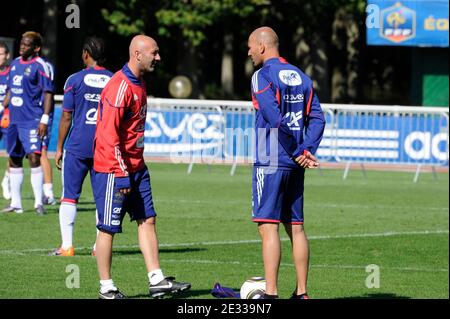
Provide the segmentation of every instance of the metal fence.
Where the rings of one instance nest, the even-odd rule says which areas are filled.
[[[415,181],[422,165],[441,166],[449,166],[449,112],[448,108],[359,105],[321,104],[326,118],[325,133],[317,154],[321,162],[346,163],[344,178],[346,177],[351,163],[366,164],[374,164],[389,165],[394,164],[417,165]],[[192,100],[149,98],[145,138],[145,156],[165,158],[173,162],[189,162],[191,171],[193,163],[231,163],[233,174],[237,163],[253,163],[254,113],[251,102],[243,101],[208,100]],[[53,125],[53,137],[49,150],[56,141],[57,125]],[[55,123],[59,123],[58,109],[55,112]],[[57,96],[56,101],[61,103],[62,97]]]

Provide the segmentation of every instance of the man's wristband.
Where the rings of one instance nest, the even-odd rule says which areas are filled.
[[[47,125],[48,125],[49,121],[49,115],[47,114],[43,114],[41,118],[40,123]]]

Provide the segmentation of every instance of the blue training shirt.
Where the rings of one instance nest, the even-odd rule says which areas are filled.
[[[40,57],[43,59],[47,66],[48,67],[49,75],[51,81],[55,86],[55,79],[54,81],[55,73],[53,64],[44,58]],[[51,129],[50,124],[51,126],[54,115],[54,109],[52,106],[52,108],[49,115],[49,120],[50,118],[48,130],[50,131]],[[44,99],[45,101],[44,95],[42,95],[41,102],[42,107],[44,107]]]
[[[97,113],[98,104],[100,100],[100,95],[103,89],[114,74],[102,67],[90,67],[73,74],[67,78],[64,88],[64,95],[62,107],[64,112],[73,112],[71,131],[65,143],[65,150],[84,158],[93,158],[93,141],[95,136]]]
[[[5,99],[8,87],[8,80],[10,67],[9,66],[4,69],[4,70],[0,72],[0,104],[4,105],[3,104],[4,99]],[[3,113],[3,107],[2,110],[0,112],[0,117]]]
[[[273,58],[266,61],[261,68],[253,74],[251,86],[253,104],[256,110],[255,123],[256,136],[255,161],[254,166],[267,166],[288,169],[296,169],[300,167],[293,160],[307,151],[315,154],[322,138],[325,126],[325,119],[317,96],[314,91],[311,79],[300,70],[282,58]]]
[[[47,64],[42,58],[36,57],[28,61],[24,61],[20,56],[11,63],[8,85],[10,92],[10,101],[9,105],[10,113],[10,123],[14,124],[29,125],[27,124],[35,125],[40,122],[43,112],[43,107],[42,102],[44,93],[47,92],[53,93],[54,89],[53,83],[50,77],[50,72]]]
[[[7,92],[8,86],[8,80],[10,67],[6,67],[3,71],[0,72],[0,103],[3,103],[4,100]]]

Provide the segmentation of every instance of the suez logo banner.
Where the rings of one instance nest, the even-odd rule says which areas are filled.
[[[327,126],[317,154],[323,161],[339,161],[356,160],[373,162],[441,164],[448,164],[449,154],[448,130],[449,124],[447,119],[443,117],[404,116],[400,117],[374,116],[363,116],[357,118],[352,114],[340,114],[335,116],[334,121],[327,117]],[[176,111],[153,111],[149,108],[146,119],[144,146],[146,155],[177,155],[177,153],[190,152],[195,156],[196,152],[211,151],[223,148],[224,152],[214,152],[218,156],[253,156],[254,120],[254,113],[244,116],[240,113],[229,112],[225,114]],[[56,107],[54,123],[58,123],[62,112],[60,107]],[[291,119],[292,127],[296,127],[295,122],[301,114],[288,114]],[[56,139],[51,139],[49,150],[53,152],[56,148]],[[53,124],[52,135],[57,136],[58,126]],[[92,123],[94,118],[94,111],[92,111]]]
[[[326,127],[324,136],[318,151],[318,156],[325,160],[333,161],[358,160],[377,162],[447,164],[449,157],[448,148],[448,123],[443,123],[443,118],[425,118],[414,116],[399,117],[367,116],[357,121],[351,116],[339,115],[336,119],[336,128]],[[253,113],[243,122],[241,114],[227,113],[226,115],[198,113],[170,112],[149,112],[147,116],[145,150],[146,154],[205,150],[223,147],[225,153],[216,153],[225,156],[245,156],[252,155],[253,147],[252,143],[254,118]],[[296,128],[295,122],[301,118],[302,114],[289,114],[291,130]],[[251,127],[244,127],[245,123]],[[327,118],[328,123],[332,122]]]
[[[195,152],[206,150],[217,149],[222,145],[224,138],[224,116],[217,113],[161,112],[148,111],[146,116],[145,143],[145,152],[150,154],[153,153],[158,153]]]

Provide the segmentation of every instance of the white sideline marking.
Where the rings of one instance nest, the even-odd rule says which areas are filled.
[[[207,260],[175,259],[163,259],[164,262],[175,263],[188,263],[211,264],[222,264],[245,265],[250,265],[263,266],[263,263],[254,263],[234,261],[227,261]],[[441,268],[433,269],[428,268],[408,267],[384,267],[380,266],[380,269],[392,270],[407,271],[432,272],[449,272],[449,270]],[[309,268],[342,269],[361,269],[365,270],[368,265],[338,265],[316,264],[311,264]],[[280,263],[280,266],[289,267],[294,267],[294,264],[288,263]],[[134,259],[134,258],[138,259],[138,257],[129,257]]]
[[[449,230],[426,230],[422,231],[400,232],[371,233],[335,235],[328,235],[308,236],[308,240],[318,240],[336,239],[357,238],[384,237],[410,235],[421,235],[444,234],[449,234]],[[159,247],[181,247],[200,246],[223,245],[250,244],[262,242],[258,239],[253,240],[223,241],[212,241],[202,242],[184,243],[160,244]],[[0,250],[0,254],[9,255],[25,255],[31,252],[43,252],[41,251],[49,252],[55,249],[55,247],[51,248],[42,248],[18,250]],[[138,248],[138,245],[118,245],[113,248]],[[92,249],[92,246],[88,247],[75,247],[75,250],[79,250]],[[281,241],[289,241],[289,238],[281,238]]]
[[[320,203],[308,203],[304,205],[307,207],[318,207],[341,208],[360,208],[364,209],[369,208],[390,209],[400,210],[401,209],[412,210],[410,209],[431,210],[436,210],[449,211],[449,207],[429,206],[425,207],[415,206],[405,206],[383,205],[369,205],[347,204],[342,204]],[[215,204],[218,202],[214,200],[196,200],[180,199],[176,202],[185,203],[191,203],[198,204],[211,203]],[[248,203],[248,200],[229,200],[225,203],[230,204],[237,204]],[[173,202],[173,199],[160,198],[155,200],[155,202]]]

